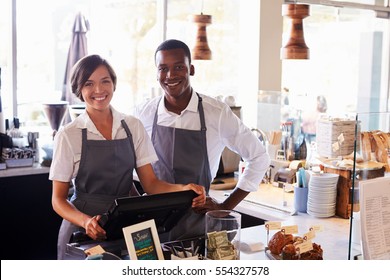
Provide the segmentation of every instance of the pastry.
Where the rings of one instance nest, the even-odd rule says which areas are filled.
[[[300,260],[323,260],[323,258],[320,253],[316,252],[311,250],[311,251],[306,252],[300,255]]]
[[[390,172],[390,169],[388,163],[387,143],[387,138],[384,137],[384,133],[383,133],[379,131],[372,132],[372,139],[373,139],[371,143],[374,143],[374,149],[376,158],[376,162],[377,161],[385,164],[386,172]]]
[[[284,234],[280,231],[278,231],[272,236],[268,243],[268,247],[271,253],[273,254],[280,255],[285,244],[285,238]]]
[[[299,244],[303,243],[303,241],[304,241],[302,237],[298,236],[295,236],[294,239],[293,243],[295,246]]]
[[[371,149],[372,151],[370,137],[370,132],[361,132],[361,143],[362,156],[364,161],[370,161],[371,159]]]
[[[292,244],[286,244],[282,249],[282,251],[281,256],[283,260],[294,260],[298,259],[298,257],[296,249],[294,245]]]
[[[313,249],[307,252],[301,254],[300,257],[301,260],[323,260],[323,251],[320,245],[319,245],[315,243],[312,244],[313,248]]]
[[[291,244],[295,243],[294,242],[294,236],[291,234],[285,234],[284,236],[285,238],[284,245]]]
[[[268,243],[268,249],[273,255],[277,255],[279,259],[286,260],[299,260],[297,259],[306,260],[323,260],[323,250],[319,244],[313,243],[312,244],[313,249],[307,252],[303,253],[299,255],[297,252],[296,246],[304,242],[303,238],[299,236],[294,236],[291,234],[285,234],[278,230],[271,238]]]
[[[318,252],[322,257],[323,253],[323,248],[322,250],[321,245],[314,243],[312,244],[313,248],[313,251]]]

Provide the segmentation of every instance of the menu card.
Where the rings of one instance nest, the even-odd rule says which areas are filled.
[[[124,234],[125,240],[129,255],[131,260],[164,260],[163,252],[162,251],[159,238],[154,219],[150,220],[133,225],[122,228]]]
[[[381,177],[372,179],[359,182],[359,198],[360,204],[361,226],[362,247],[363,257],[366,260],[374,259],[375,260],[390,260],[390,177]]]

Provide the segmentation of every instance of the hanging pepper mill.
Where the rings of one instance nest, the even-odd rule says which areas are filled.
[[[207,31],[206,29],[207,25],[211,24],[212,22],[212,16],[210,15],[204,15],[203,13],[199,15],[193,15],[192,18],[193,22],[197,24],[197,29],[196,40],[195,45],[192,51],[194,60],[211,60],[212,56],[212,53],[209,47],[207,37]]]
[[[304,38],[303,19],[309,16],[309,5],[303,4],[283,4],[282,7],[282,15],[288,17],[291,21],[290,28],[290,32],[288,40],[284,47],[281,48],[281,59],[309,59],[310,55],[310,51],[305,42]]]

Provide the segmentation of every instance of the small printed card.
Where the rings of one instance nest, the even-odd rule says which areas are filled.
[[[164,260],[164,258],[159,238],[154,220],[149,220],[144,222],[133,225],[123,228],[123,231],[128,252],[131,260]]]
[[[267,221],[266,223],[265,221],[265,226],[267,230],[277,230],[281,229],[281,222],[279,221]]]
[[[294,234],[298,233],[298,226],[296,225],[290,225],[288,226],[284,226],[281,228],[285,235],[286,234]]]
[[[102,245],[98,245],[93,247],[92,247],[86,250],[85,251],[86,255],[90,256],[102,254],[106,251],[100,246]]]

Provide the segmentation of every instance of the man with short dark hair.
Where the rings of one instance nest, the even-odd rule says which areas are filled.
[[[189,48],[184,42],[177,40],[166,40],[158,47],[155,53],[155,62],[157,69],[157,78],[164,93],[164,97],[157,97],[139,106],[135,110],[134,115],[142,121],[151,138],[159,159],[153,165],[156,175],[161,179],[171,182],[183,183],[190,182],[205,186],[208,195],[211,183],[217,172],[222,152],[226,147],[239,154],[246,163],[246,168],[233,192],[221,204],[208,196],[205,206],[197,209],[196,213],[190,211],[170,233],[170,240],[188,238],[204,234],[204,213],[210,210],[233,209],[251,192],[257,190],[265,173],[269,166],[270,160],[263,145],[251,131],[232,111],[228,105],[211,97],[195,92],[191,86],[190,79],[195,73],[195,69],[191,62],[191,54]]]

